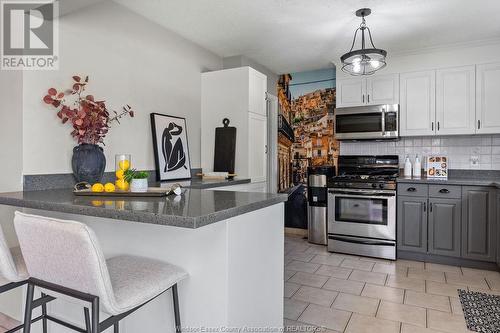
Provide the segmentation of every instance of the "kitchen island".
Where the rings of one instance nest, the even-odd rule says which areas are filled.
[[[186,189],[182,196],[172,196],[160,198],[97,198],[76,196],[69,190],[50,190],[0,193],[0,205],[7,205],[28,213],[79,221],[87,224],[94,230],[107,257],[123,254],[142,256],[166,261],[184,268],[189,274],[189,278],[179,284],[179,292],[182,324],[184,329],[197,332],[210,329],[218,331],[234,327],[258,328],[266,331],[283,325],[283,298],[284,204],[286,196],[276,194]],[[170,291],[124,320],[121,326],[123,332],[166,332],[174,330]],[[49,305],[49,310],[74,323],[83,324],[83,314],[80,307],[58,299]],[[50,332],[66,332],[59,326],[51,323]],[[34,331],[38,332],[38,325]]]

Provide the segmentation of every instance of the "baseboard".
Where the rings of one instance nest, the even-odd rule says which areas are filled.
[[[459,258],[435,255],[431,254],[419,253],[397,250],[397,259],[403,259],[419,261],[456,266],[466,267],[496,271],[500,271],[500,267],[496,263],[492,262],[486,262],[474,260]]]
[[[292,228],[285,227],[285,235],[299,236],[306,237],[307,237],[308,233],[308,229]]]

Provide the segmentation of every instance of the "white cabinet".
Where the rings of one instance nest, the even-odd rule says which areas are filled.
[[[363,105],[365,104],[366,84],[366,80],[359,78],[352,78],[350,79],[346,79],[338,80],[336,84],[337,98],[337,103],[336,107],[346,107]]]
[[[249,70],[249,107],[248,111],[252,112],[257,114],[266,115],[266,104],[265,93],[267,90],[267,77],[263,74],[255,70]],[[262,93],[264,90],[264,98]]]
[[[266,180],[267,164],[267,146],[266,148],[267,140],[267,118],[263,115],[250,112],[249,115],[249,147],[248,151],[249,171],[249,177],[256,182],[261,182]]]
[[[500,133],[500,63],[477,65],[476,70],[476,116],[477,120],[476,125],[476,133],[481,134],[493,134]]]
[[[441,135],[466,134],[475,134],[475,66],[463,66],[452,68],[436,70],[436,134]]]
[[[414,136],[433,135],[435,131],[435,71],[424,71],[422,72],[404,73],[400,75],[400,132],[401,136]]]
[[[386,75],[374,76],[366,78],[357,78],[341,79],[337,81],[337,107],[344,107],[368,105],[391,104],[399,104],[399,74],[392,74],[390,75]]]
[[[239,178],[249,178],[254,182],[266,181],[267,156],[266,152],[267,136],[267,108],[266,102],[267,80],[266,76],[250,67],[240,67],[231,69],[202,73],[201,120],[201,166],[204,171],[213,171],[215,136],[215,128],[223,126],[221,121],[227,117],[230,121],[230,126],[237,127],[236,142],[235,171]]]
[[[394,104],[399,104],[399,77],[398,73],[393,75],[387,75],[372,77],[368,77],[366,80],[366,85],[367,105]]]

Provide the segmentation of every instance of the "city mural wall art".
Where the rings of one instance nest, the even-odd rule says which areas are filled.
[[[307,182],[307,167],[312,166],[336,165],[339,152],[339,144],[334,137],[334,112],[336,103],[335,68],[329,68],[319,70],[287,74],[281,75],[278,84],[278,94],[280,110],[280,116],[286,120],[293,130],[293,140],[283,140],[280,135],[279,146],[279,154],[280,190],[284,190],[288,187]]]

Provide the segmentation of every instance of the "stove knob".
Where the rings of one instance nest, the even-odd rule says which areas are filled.
[[[373,188],[377,188],[377,184],[375,183],[373,183],[372,186]]]
[[[385,186],[382,182],[380,185],[379,183],[379,188],[382,189],[386,188],[385,187]]]

